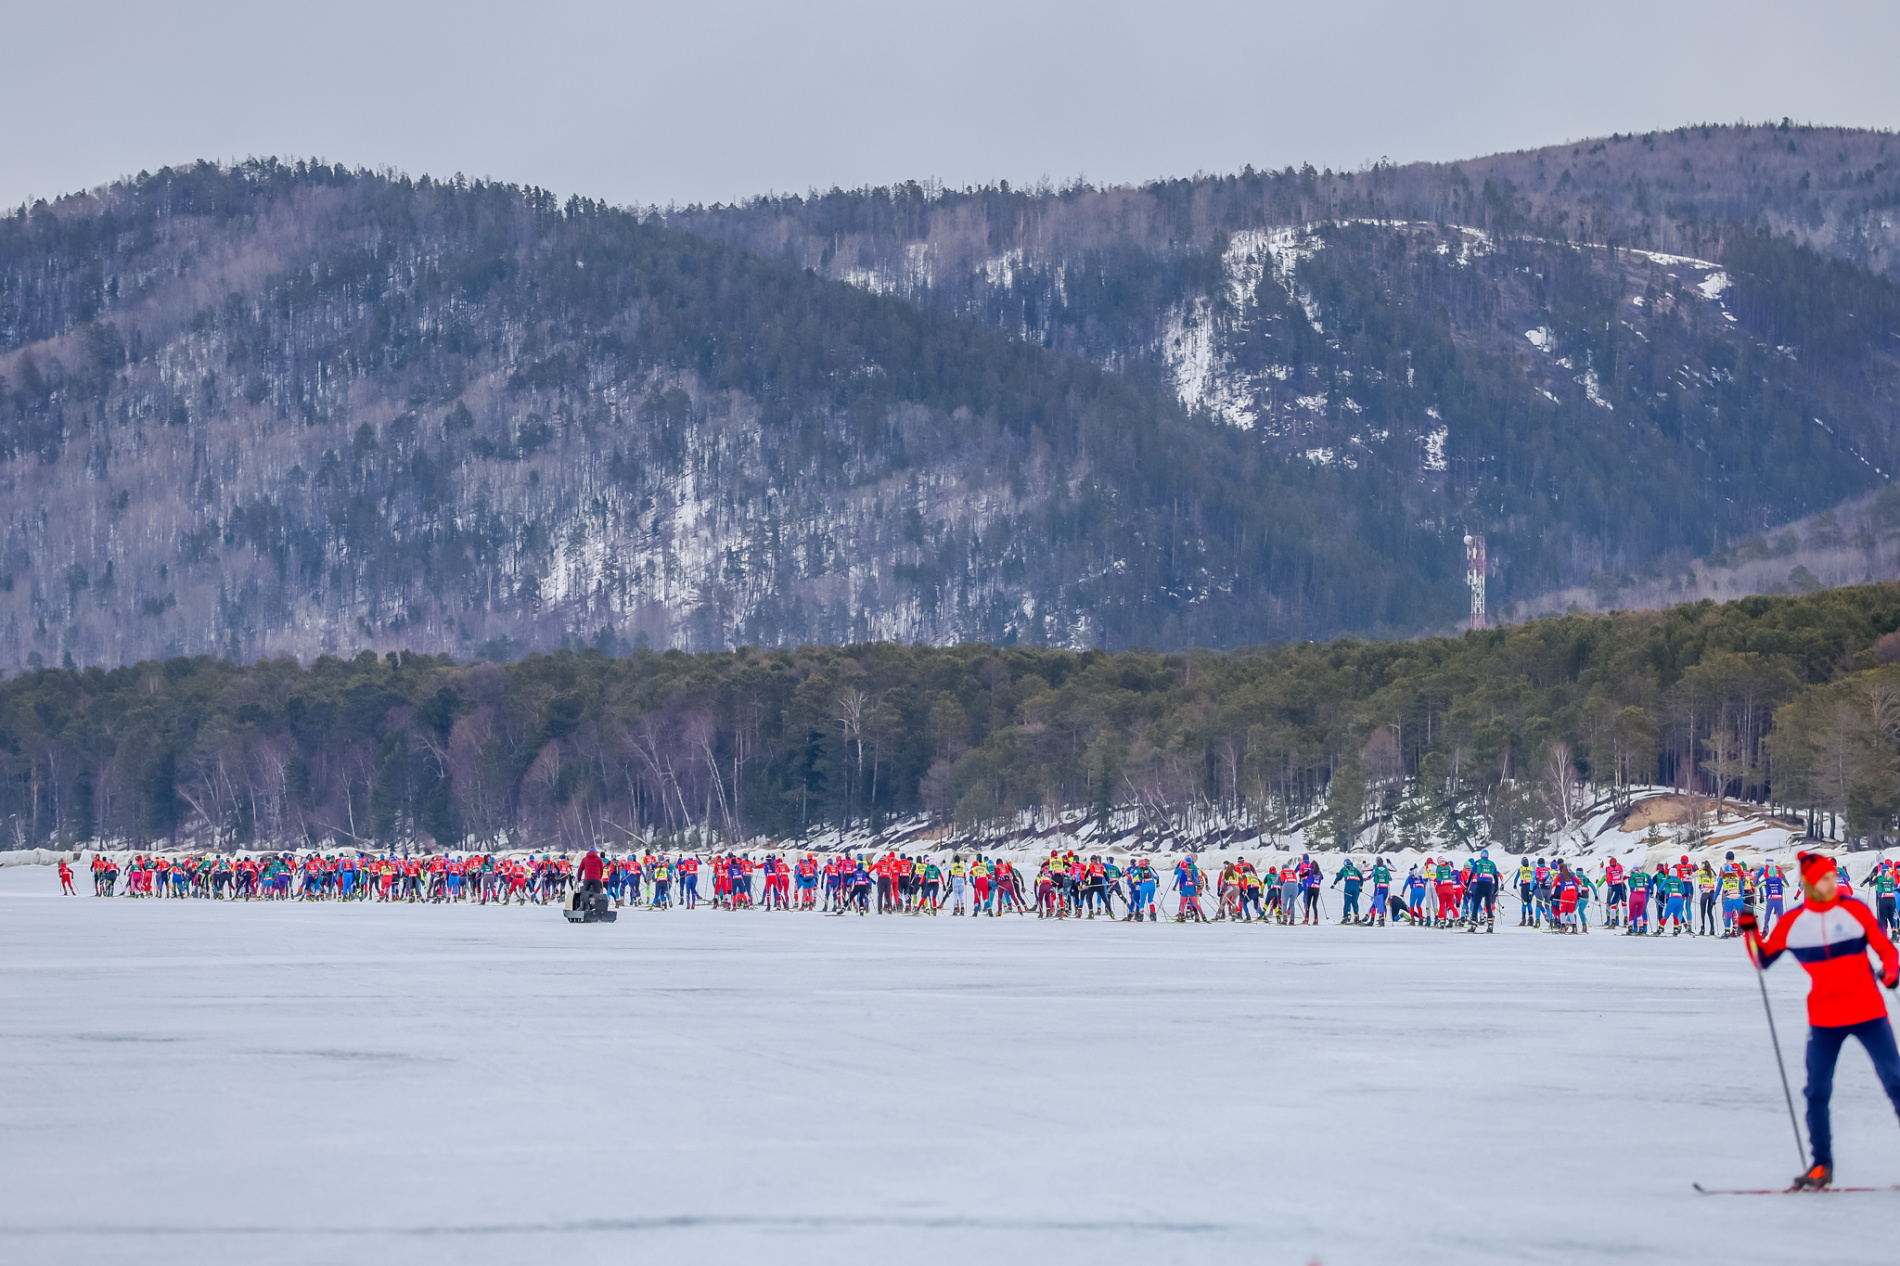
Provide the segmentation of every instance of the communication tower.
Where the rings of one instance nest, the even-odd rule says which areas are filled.
[[[1486,559],[1485,538],[1481,535],[1467,534],[1464,538],[1466,553],[1466,582],[1470,592],[1470,629],[1483,630],[1487,628],[1485,589]]]

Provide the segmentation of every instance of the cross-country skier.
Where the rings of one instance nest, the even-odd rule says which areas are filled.
[[[1498,879],[1497,868],[1488,856],[1488,849],[1483,849],[1470,865],[1471,932],[1478,932],[1478,918],[1483,917],[1486,933],[1494,933]]]
[[[1318,862],[1304,853],[1297,869],[1298,887],[1301,899],[1301,924],[1320,924],[1319,902],[1322,873]]]
[[[1286,862],[1280,867],[1278,877],[1278,900],[1279,922],[1283,925],[1291,925],[1294,920],[1300,900],[1299,872],[1291,862]]]
[[[1665,900],[1663,916],[1658,925],[1658,936],[1664,924],[1672,925],[1670,935],[1675,936],[1681,933],[1687,914],[1689,880],[1681,874],[1664,867],[1659,869]]]
[[[1555,871],[1540,858],[1536,862],[1534,873],[1532,926],[1537,927],[1547,920],[1555,921],[1551,918],[1552,883]]]
[[[1149,861],[1144,858],[1139,860],[1131,870],[1131,876],[1136,886],[1136,898],[1133,913],[1138,922],[1145,908],[1148,922],[1158,921],[1157,892],[1159,880]]]
[[[1196,922],[1205,922],[1205,917],[1198,903],[1198,892],[1202,885],[1201,876],[1191,857],[1182,859],[1175,868],[1174,889],[1180,893],[1175,921],[1182,922],[1191,915]]]
[[[1896,924],[1896,882],[1893,862],[1882,859],[1862,881],[1863,887],[1872,885],[1876,899],[1876,914],[1882,930],[1891,935]]]
[[[1581,893],[1581,876],[1576,872],[1571,871],[1566,861],[1559,860],[1557,872],[1552,880],[1552,911],[1549,928],[1554,932],[1575,932],[1579,930],[1577,911]]]
[[[1335,876],[1331,886],[1338,887],[1344,881],[1345,888],[1340,921],[1345,924],[1359,921],[1359,902],[1365,877],[1348,857]]]
[[[1405,893],[1406,911],[1414,926],[1420,926],[1424,919],[1423,903],[1426,891],[1426,882],[1418,866],[1414,865],[1408,873],[1405,883]]]
[[[1112,916],[1111,886],[1109,882],[1108,869],[1099,854],[1092,855],[1083,871],[1081,889],[1082,904],[1086,910],[1088,919],[1096,917],[1098,905],[1103,913]]]
[[[1736,860],[1732,850],[1726,853],[1724,865],[1721,871],[1719,889],[1721,898],[1722,936],[1726,938],[1737,934],[1736,921],[1744,906],[1743,893],[1743,868]]]
[[[1639,863],[1628,875],[1628,895],[1627,899],[1628,919],[1627,935],[1642,935],[1647,932],[1648,906],[1651,879]]]
[[[1808,1005],[1810,1028],[1806,1054],[1807,1122],[1812,1150],[1813,1166],[1794,1180],[1795,1188],[1825,1188],[1833,1177],[1829,1102],[1838,1055],[1849,1036],[1857,1038],[1869,1055],[1884,1089],[1900,1114],[1900,1057],[1884,1001],[1876,989],[1866,953],[1871,948],[1881,961],[1880,982],[1892,991],[1900,981],[1900,956],[1863,902],[1840,895],[1834,860],[1804,851],[1797,856],[1805,902],[1776,924],[1766,941],[1760,940],[1755,916],[1746,912],[1738,920],[1749,952],[1760,968],[1767,969],[1784,951],[1792,952],[1811,978]]]
[[[1697,911],[1701,911],[1702,916],[1701,929],[1705,938],[1716,934],[1716,871],[1706,861],[1702,861],[1702,869],[1695,874],[1695,896],[1697,900]],[[1696,924],[1692,917],[1691,924]]]

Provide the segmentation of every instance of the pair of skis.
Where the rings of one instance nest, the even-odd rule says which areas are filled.
[[[1720,1196],[1811,1194],[1900,1192],[1900,1185],[1876,1186],[1831,1186],[1819,1188],[1798,1187],[1755,1189],[1723,1188],[1707,1188],[1698,1183],[1693,1183],[1694,1190],[1703,1195]]]

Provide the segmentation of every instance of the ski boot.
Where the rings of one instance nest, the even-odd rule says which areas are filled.
[[[1486,926],[1485,930],[1487,934],[1495,934],[1495,920],[1487,920]]]
[[[1830,1186],[1832,1178],[1831,1166],[1824,1164],[1816,1164],[1792,1180],[1791,1191],[1810,1190],[1823,1190]]]

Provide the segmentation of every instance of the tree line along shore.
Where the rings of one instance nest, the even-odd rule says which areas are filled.
[[[1878,848],[1898,829],[1900,787],[1900,584],[1876,584],[1805,595],[1690,604],[1665,611],[1564,616],[1450,638],[1287,644],[1220,653],[874,644],[700,653],[559,651],[501,664],[408,653],[234,662],[198,656],[110,669],[40,669],[0,682],[0,816],[10,847],[581,848],[640,840],[700,848],[868,831],[919,819],[962,831],[1029,818],[1147,823],[1163,831],[1234,822],[1266,838],[1296,833],[1307,847],[1497,847],[1515,853],[1543,850],[1640,787],[1672,787],[1715,808],[1740,800],[1791,815],[1817,837]]]

